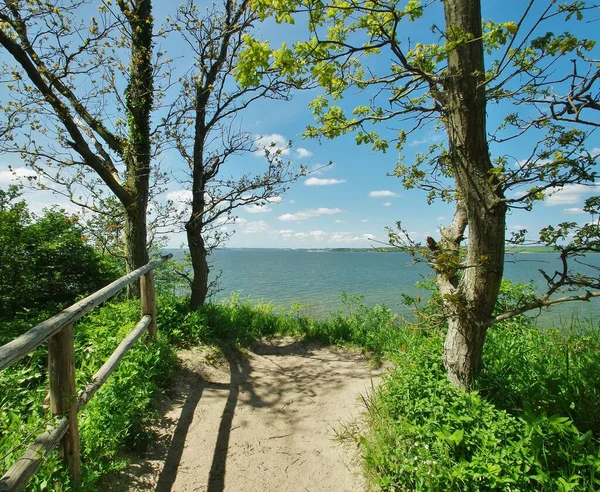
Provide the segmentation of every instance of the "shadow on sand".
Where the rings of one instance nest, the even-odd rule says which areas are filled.
[[[309,344],[300,341],[274,342],[254,342],[250,351],[257,356],[269,357],[269,362],[272,367],[269,371],[279,373],[283,379],[278,387],[270,389],[267,395],[259,396],[254,389],[251,361],[247,355],[239,351],[224,351],[229,371],[229,383],[214,382],[208,381],[199,374],[188,368],[181,369],[177,377],[180,383],[174,403],[182,402],[180,415],[170,442],[163,442],[159,454],[164,458],[164,464],[157,481],[152,489],[161,492],[170,492],[176,480],[188,436],[197,408],[201,401],[205,389],[229,391],[220,419],[216,443],[212,452],[212,461],[206,487],[207,492],[220,492],[224,490],[228,455],[233,421],[241,391],[244,395],[243,404],[255,407],[268,407],[281,406],[282,399],[286,396],[287,390],[292,388],[308,399],[315,395],[315,389],[319,387],[328,388],[343,384],[343,379],[354,375],[354,370],[344,375],[322,369],[308,369],[303,363],[292,368],[279,366],[277,356],[293,355],[304,358],[315,358],[314,350],[322,347],[317,344]],[[128,485],[138,490],[149,488],[147,484],[137,481],[135,476],[127,474]],[[348,363],[350,368],[356,367],[357,357],[340,353],[340,362]],[[146,472],[142,463],[138,472]],[[356,372],[357,377],[360,372],[358,366]]]

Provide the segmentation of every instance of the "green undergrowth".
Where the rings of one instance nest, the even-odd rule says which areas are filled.
[[[442,364],[444,331],[440,329],[423,330],[405,338],[406,344],[389,354],[396,367],[367,401],[368,431],[351,436],[362,445],[366,473],[375,489],[387,491],[469,491],[490,490],[513,491],[600,491],[600,335],[597,328],[590,325],[579,331],[534,329],[527,318],[521,317],[495,326],[488,333],[484,350],[483,372],[477,382],[477,391],[466,392],[455,389],[447,380]],[[510,302],[511,292],[522,292],[523,286],[513,287],[507,284],[502,299]]]
[[[154,395],[165,388],[176,367],[175,349],[202,344],[215,346],[222,350],[247,346],[257,339],[274,336],[288,336],[322,343],[360,347],[367,353],[391,361],[394,368],[367,400],[368,426],[352,436],[360,444],[366,473],[374,490],[432,491],[453,490],[600,490],[600,461],[598,442],[600,432],[600,335],[590,327],[582,332],[533,330],[526,318],[518,318],[491,329],[486,342],[484,368],[475,392],[459,392],[448,383],[440,360],[443,348],[443,327],[409,326],[384,306],[365,307],[360,297],[342,296],[346,307],[322,321],[300,316],[298,306],[286,311],[272,305],[232,296],[227,302],[207,305],[199,312],[189,312],[186,299],[163,295],[158,298],[159,338],[152,344],[145,338],[134,348],[80,416],[83,465],[83,490],[99,490],[104,476],[126,466],[123,451],[144,449],[153,439],[147,423],[158,416],[152,404]],[[0,466],[5,470],[28,442],[50,421],[43,404],[47,393],[46,350],[41,348],[0,375]],[[93,312],[75,326],[78,388],[83,386],[140,318],[138,302],[113,302]],[[68,478],[55,452],[29,485],[31,490],[71,490]],[[506,286],[500,299],[506,307],[527,288]],[[436,296],[423,311],[426,319],[436,319]]]
[[[81,413],[79,418],[83,475],[81,490],[98,490],[99,478],[126,465],[119,457],[121,452],[128,449],[142,449],[153,438],[146,429],[148,421],[156,415],[150,403],[157,390],[164,387],[176,368],[176,358],[168,333],[161,332],[154,343],[144,338],[133,347],[110,378]],[[47,347],[43,346],[12,367],[0,373],[0,467],[5,470],[21,455],[25,447],[45,428],[53,423],[48,413],[46,397],[48,392],[47,369]],[[139,301],[114,302],[93,312],[75,325],[75,352],[78,389],[82,389],[139,319]],[[71,484],[56,451],[27,485],[30,490],[71,490]]]
[[[271,304],[254,302],[235,295],[226,303],[206,305],[201,311],[190,313],[186,299],[162,294],[158,299],[158,338],[153,344],[145,338],[134,346],[108,380],[80,415],[80,428],[83,471],[82,490],[98,490],[103,477],[126,466],[122,451],[143,449],[153,440],[146,423],[157,416],[152,405],[152,397],[167,385],[176,368],[175,348],[204,344],[224,350],[247,346],[255,340],[272,336],[291,336],[331,344],[350,344],[363,347],[373,353],[381,354],[394,343],[397,326],[397,318],[385,307],[366,308],[360,304],[361,298],[344,297],[347,309],[334,314],[329,321],[319,321],[299,316],[297,308],[287,312]],[[22,453],[27,445],[45,428],[53,424],[44,400],[48,392],[47,369],[47,349],[44,345],[15,365],[0,373],[0,468],[5,471]],[[135,301],[116,301],[92,312],[75,325],[75,352],[78,389],[82,389],[139,319],[139,303]],[[29,483],[29,490],[71,490],[72,486],[56,451]],[[21,321],[0,326],[0,333],[9,334],[4,341],[26,331],[30,324]],[[31,319],[32,324],[41,320]]]

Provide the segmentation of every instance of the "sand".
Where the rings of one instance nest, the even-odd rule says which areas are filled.
[[[263,491],[357,492],[365,488],[356,444],[335,438],[343,430],[360,422],[365,409],[362,397],[371,391],[382,371],[372,368],[358,352],[312,345],[288,339],[257,343],[246,353],[237,353],[220,361],[213,361],[210,354],[199,348],[180,352],[182,367],[174,381],[172,392],[162,400],[164,417],[158,428],[161,435],[158,445],[147,455],[133,458],[132,465],[109,486],[112,490],[136,490],[230,492]]]

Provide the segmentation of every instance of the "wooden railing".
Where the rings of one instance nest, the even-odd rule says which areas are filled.
[[[0,371],[14,364],[43,343],[48,339],[48,360],[50,407],[52,412],[58,419],[55,427],[40,434],[0,480],[0,491],[17,491],[22,489],[30,478],[35,474],[50,452],[60,443],[62,447],[62,457],[73,479],[77,483],[80,479],[79,435],[77,414],[91,399],[96,392],[106,381],[128,351],[146,330],[153,339],[156,335],[156,309],[155,294],[152,270],[170,258],[169,254],[126,275],[47,320],[37,325],[24,334],[5,345],[0,347]],[[141,309],[142,318],[137,325],[121,343],[80,394],[76,393],[75,376],[73,323],[100,304],[115,295],[137,279],[140,279]]]

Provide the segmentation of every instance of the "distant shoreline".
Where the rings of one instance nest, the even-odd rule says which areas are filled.
[[[404,253],[408,252],[406,248],[386,247],[354,248],[256,248],[233,247],[231,248],[217,248],[218,251],[302,251],[310,253],[391,253]],[[535,246],[524,246],[522,247],[506,247],[506,254],[518,254],[523,253],[527,254],[544,253],[558,253],[553,247]],[[163,248],[164,252],[173,251],[189,250],[188,248]],[[587,254],[595,254],[591,252]]]

